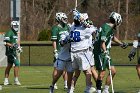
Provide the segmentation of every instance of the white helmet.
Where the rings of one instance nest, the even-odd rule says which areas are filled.
[[[109,17],[111,20],[113,18],[115,22],[116,25],[120,25],[122,21],[121,15],[119,13],[113,12],[112,12]]]
[[[89,18],[87,13],[81,13],[81,15],[84,21],[85,20]]]
[[[12,21],[11,23],[11,27],[14,31],[18,32],[19,28],[19,21]]]
[[[74,19],[80,21],[80,22],[85,20],[88,19],[88,14],[86,13],[79,13],[76,9],[74,12]]]
[[[137,38],[140,38],[140,33],[138,33],[137,36]]]
[[[56,19],[58,22],[62,21],[60,22],[67,23],[67,18],[68,18],[66,14],[62,12],[58,12],[57,14],[56,12]]]

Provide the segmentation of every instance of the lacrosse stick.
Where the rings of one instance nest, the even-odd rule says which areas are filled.
[[[110,59],[111,58],[107,58],[109,66],[109,71],[111,82],[112,89],[112,93],[114,93],[113,82],[111,70]]]
[[[75,0],[75,11],[77,7],[77,0]]]

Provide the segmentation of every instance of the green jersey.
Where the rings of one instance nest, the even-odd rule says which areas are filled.
[[[69,31],[69,26],[68,25],[64,25],[66,26],[62,28],[60,25],[55,25],[57,26],[53,26],[51,32],[51,39],[52,41],[56,41],[57,49],[59,53],[61,47],[59,43],[59,41],[61,37],[60,37],[62,33],[64,33],[68,31]]]
[[[101,46],[102,42],[105,42],[106,48],[106,50],[110,51],[111,46],[111,42],[114,35],[114,31],[113,31],[112,27],[110,27],[107,23],[103,25],[100,29],[96,39],[97,39],[95,42],[94,46],[94,50],[93,50],[95,62],[96,68],[98,70],[106,70],[104,69],[108,68],[108,61],[104,54],[102,49]],[[112,60],[110,60],[110,64],[113,65]]]
[[[11,43],[12,44],[17,43],[18,37],[16,32],[12,30],[10,30],[5,34],[4,38],[4,42]],[[15,54],[16,56],[16,49],[14,48],[12,48],[8,46],[6,46],[6,55],[11,55]]]
[[[95,43],[95,47],[94,45],[95,49],[100,50],[100,52],[102,52],[101,47],[102,42],[106,42],[105,43],[107,50],[110,50],[111,46],[111,42],[114,35],[114,31],[113,31],[112,27],[110,27],[106,22],[99,30],[99,32],[97,38],[96,37],[97,41]]]

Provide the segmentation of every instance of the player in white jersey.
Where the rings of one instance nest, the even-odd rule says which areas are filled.
[[[70,37],[73,42],[71,42],[71,59],[73,64],[73,68],[77,71],[79,70],[83,71],[86,77],[86,87],[85,91],[86,93],[90,93],[94,91],[96,91],[92,89],[91,74],[92,74],[91,71],[91,66],[90,62],[91,58],[90,53],[91,53],[89,49],[90,45],[89,44],[89,38],[91,37],[92,33],[94,33],[96,30],[94,26],[90,27],[91,26],[87,24],[87,20],[86,20],[88,17],[87,13],[82,14],[78,12],[77,14],[74,14],[74,25],[71,27],[70,32]]]
[[[69,38],[69,34],[70,33],[66,32],[62,34],[61,33],[60,45],[62,45],[61,50],[58,55],[58,59],[57,57],[55,64],[53,65],[56,67],[57,73],[55,76],[53,73],[53,78],[52,85],[50,87],[50,93],[54,93],[54,86],[57,81],[63,73],[63,70],[66,69],[68,76],[68,82],[67,80],[68,89],[70,89],[72,79],[73,73],[74,69],[73,71],[72,65],[70,53],[70,43],[67,43],[67,35]]]

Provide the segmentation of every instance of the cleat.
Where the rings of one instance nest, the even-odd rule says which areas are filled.
[[[14,81],[16,82],[13,84],[17,85],[21,85],[22,84],[18,81]]]
[[[84,92],[85,93],[95,93],[96,91],[97,90],[93,87],[89,87],[91,88],[86,88]]]
[[[109,93],[109,91],[107,90],[103,90],[103,92],[101,93]]]
[[[67,87],[65,84],[64,89],[68,89],[68,85]]]
[[[76,88],[72,87],[71,87],[68,93],[74,93],[74,89]]]
[[[54,93],[54,87],[52,86],[50,86],[50,92],[48,93]]]
[[[2,90],[2,86],[0,84],[0,90]]]
[[[8,81],[4,81],[4,85],[9,85],[9,82]]]

